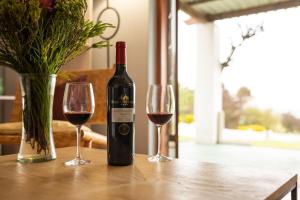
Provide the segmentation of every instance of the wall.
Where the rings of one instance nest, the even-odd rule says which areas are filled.
[[[119,12],[121,20],[120,27],[118,34],[111,40],[111,44],[114,45],[117,40],[122,40],[127,42],[127,49],[128,71],[130,76],[135,81],[136,87],[136,153],[148,153],[148,119],[146,118],[145,107],[145,101],[148,84],[148,41],[149,7],[149,0],[110,0],[110,6],[115,8]],[[92,55],[92,68],[106,68],[107,66],[106,48],[93,50]],[[94,20],[96,21],[101,10],[106,7],[106,1],[102,0],[94,0],[93,5],[94,3]],[[110,47],[110,59],[111,67],[115,62],[115,48],[114,46]],[[107,12],[107,15],[103,15],[103,21],[109,22],[109,20],[114,18],[112,12]],[[94,40],[99,41],[99,38]]]

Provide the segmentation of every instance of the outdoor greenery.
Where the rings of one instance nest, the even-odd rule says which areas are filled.
[[[287,132],[296,132],[300,133],[300,119],[294,116],[290,113],[284,113],[282,116],[282,121],[281,121],[283,126],[284,126]]]
[[[247,102],[250,97],[251,99],[251,94],[250,90],[244,87],[238,91],[238,92],[236,96],[232,96],[229,92],[229,91],[224,88],[223,89],[223,108],[225,115],[225,127],[234,129],[238,127],[239,125],[242,112],[244,106]]]
[[[262,109],[251,107],[247,108],[245,108],[242,112],[239,125],[247,125],[250,127],[254,125],[256,125],[255,129],[253,130],[271,130],[277,132],[285,132],[285,130],[281,123],[280,115],[273,113],[272,109],[260,110]]]
[[[180,112],[179,118],[179,122],[192,123],[194,120],[194,91],[190,89],[185,87],[179,86],[179,95],[180,93],[179,102],[179,114]]]
[[[261,131],[270,130],[281,133],[285,132],[290,133],[300,133],[300,119],[296,117],[289,113],[279,114],[280,113],[275,113],[270,109],[262,109],[248,105],[251,100],[251,92],[247,87],[243,87],[239,89],[236,95],[231,95],[227,89],[223,88],[223,109],[225,113],[225,128],[246,130],[251,129],[257,131]]]
[[[300,118],[295,117],[290,113],[274,113],[272,109],[262,109],[255,107],[251,106],[250,101],[251,103],[252,98],[250,89],[246,87],[241,87],[235,95],[230,94],[228,90],[223,87],[223,108],[225,116],[225,128],[233,129],[262,131],[271,130],[275,132],[284,133],[284,132],[291,133],[300,133]],[[179,89],[180,96],[179,101],[179,122],[190,123],[194,122],[194,91],[185,87],[180,86]]]

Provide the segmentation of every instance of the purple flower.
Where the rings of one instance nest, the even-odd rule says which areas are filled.
[[[55,2],[55,0],[40,0],[40,7],[43,8],[47,9],[49,12],[52,12],[54,8]]]

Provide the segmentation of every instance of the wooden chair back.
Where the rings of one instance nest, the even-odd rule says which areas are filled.
[[[114,68],[111,69],[103,69],[80,71],[65,71],[65,73],[70,75],[72,81],[78,81],[78,80],[82,81],[91,82],[93,86],[95,99],[95,111],[92,117],[87,124],[106,124],[106,87],[108,82],[113,75],[115,70]],[[65,85],[68,81],[60,76],[58,76],[56,81],[56,85],[54,101],[53,113],[60,111],[62,114],[62,103],[63,93]],[[16,91],[16,99],[14,102],[13,108],[11,116],[10,121],[13,122],[21,121],[22,117],[22,101],[20,87]],[[57,108],[56,102],[59,106]],[[56,120],[55,117],[52,119]]]

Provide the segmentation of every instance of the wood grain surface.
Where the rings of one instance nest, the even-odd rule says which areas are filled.
[[[265,172],[261,170],[256,170],[236,168],[209,163],[189,162],[181,160],[177,160],[167,163],[148,163],[146,155],[136,155],[134,165],[123,167],[117,167],[107,166],[106,161],[106,151],[97,149],[83,149],[83,153],[84,158],[92,160],[92,164],[78,167],[66,167],[62,162],[72,159],[75,153],[75,148],[69,147],[67,148],[57,149],[58,159],[50,162],[33,164],[22,164],[16,162],[16,155],[6,156],[0,157],[0,199],[11,200],[15,200],[19,199],[26,200],[82,200],[132,199],[136,200],[140,199],[144,200],[153,199],[161,200],[168,199],[201,199],[205,200],[216,199],[228,200],[269,199],[278,199],[291,190],[296,186],[297,178],[297,174]]]

